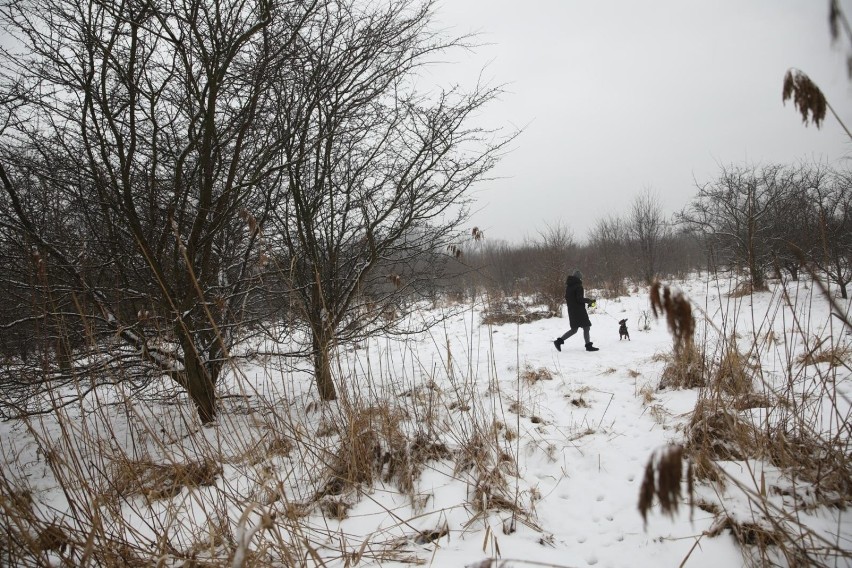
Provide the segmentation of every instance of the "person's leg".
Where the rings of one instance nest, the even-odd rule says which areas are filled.
[[[579,328],[573,327],[569,330],[569,331],[562,335],[561,338],[563,342],[572,336],[577,332]]]
[[[598,351],[598,348],[594,347],[590,339],[589,327],[583,327],[584,331],[585,347],[587,351]]]
[[[578,331],[578,328],[571,328],[571,329],[553,342],[557,350],[561,352],[561,347],[565,341],[567,339],[573,335]]]

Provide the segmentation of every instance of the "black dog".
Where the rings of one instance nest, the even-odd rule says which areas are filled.
[[[626,318],[619,321],[620,326],[619,331],[620,340],[626,339],[630,341],[630,338],[626,322],[627,322],[627,318]]]

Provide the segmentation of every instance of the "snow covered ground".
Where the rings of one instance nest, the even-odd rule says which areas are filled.
[[[567,316],[491,326],[480,325],[485,297],[472,306],[452,306],[456,313],[430,331],[400,339],[377,338],[340,353],[337,371],[342,398],[333,404],[317,403],[308,373],[283,366],[274,356],[241,363],[230,372],[216,425],[200,428],[184,398],[168,390],[142,404],[106,388],[58,414],[0,424],[7,520],[13,531],[43,533],[31,519],[11,520],[20,510],[8,504],[13,495],[25,495],[35,518],[63,529],[64,547],[41,546],[40,560],[60,565],[61,557],[133,564],[128,559],[180,566],[189,558],[215,565],[400,566],[414,562],[436,566],[736,566],[748,563],[723,519],[767,526],[766,515],[746,494],[755,494],[781,522],[809,527],[813,548],[839,548],[846,556],[825,554],[825,565],[852,566],[852,515],[843,507],[849,495],[834,496],[838,506],[825,506],[804,483],[766,460],[748,456],[719,463],[728,476],[723,489],[699,478],[695,484],[696,508],[689,509],[684,481],[681,511],[670,518],[654,506],[644,523],[637,506],[646,463],[669,444],[682,442],[700,391],[656,389],[673,344],[665,319],[653,319],[647,288],[635,288],[628,297],[600,300],[590,314],[592,340],[600,352],[585,352],[581,333],[569,339],[558,353],[551,342],[568,328]],[[738,348],[763,370],[754,391],[765,394],[789,381],[801,382],[803,406],[796,410],[834,439],[849,460],[851,379],[848,356],[842,364],[801,364],[796,357],[813,347],[831,345],[847,355],[852,338],[815,287],[804,281],[787,285],[792,307],[775,281],[768,292],[733,298],[733,282],[699,277],[673,284],[692,300],[697,320],[696,342],[712,357],[726,338],[736,337]],[[757,405],[740,412],[766,427],[776,416],[770,407]],[[619,340],[618,320],[628,318],[630,341]],[[101,550],[111,542],[131,544],[111,557]],[[831,379],[831,389],[811,386]],[[188,473],[185,463],[203,464]],[[769,560],[785,563],[782,553]]]

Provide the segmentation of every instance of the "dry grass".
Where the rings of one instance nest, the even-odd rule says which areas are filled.
[[[701,398],[695,407],[686,431],[686,447],[691,455],[703,454],[713,460],[739,460],[757,458],[760,454],[758,435],[753,426],[728,409],[727,405],[719,404],[717,400]]]
[[[554,317],[558,315],[557,312],[551,309],[536,309],[535,305],[521,299],[516,298],[514,299],[504,299],[490,302],[486,308],[482,313],[481,322],[484,325],[500,325],[512,323],[517,324],[523,324]]]
[[[641,387],[638,392],[638,396],[642,399],[643,404],[646,406],[650,405],[655,399],[655,388],[649,383],[647,383]]]
[[[823,348],[821,345],[816,348],[808,351],[800,355],[797,359],[798,364],[803,366],[821,364],[826,364],[831,367],[839,367],[848,366],[852,352],[852,348],[844,345],[830,345]]]
[[[549,381],[554,379],[553,373],[549,369],[542,367],[535,369],[527,363],[521,373],[521,379],[526,383],[530,385],[534,384],[540,381]]]
[[[157,500],[171,498],[177,495],[183,488],[205,487],[213,485],[222,472],[222,468],[211,460],[207,459],[197,462],[166,464],[159,464],[146,460],[131,461],[125,460],[114,462],[113,488],[120,496],[125,497],[136,495],[142,495],[151,500]]]
[[[810,313],[797,307],[784,290],[778,301],[794,317],[793,328],[798,337],[778,338],[772,330],[779,328],[769,316],[760,326],[764,331],[749,334],[755,343],[739,348],[735,313],[732,328],[715,329],[720,342],[712,353],[708,351],[706,363],[688,359],[683,324],[669,323],[675,342],[673,354],[660,358],[666,362],[663,384],[700,386],[698,401],[685,430],[684,454],[693,465],[695,478],[712,487],[720,498],[717,503],[704,502],[702,509],[714,514],[717,520],[706,536],[729,532],[740,544],[747,565],[826,565],[826,559],[836,559],[845,564],[852,560],[852,554],[842,542],[825,540],[799,518],[797,511],[848,506],[852,498],[851,417],[843,405],[824,406],[817,403],[838,400],[836,368],[848,369],[849,350],[830,338],[825,345],[811,336],[809,322],[794,314]],[[785,378],[769,383],[758,355],[769,346],[786,351],[777,358],[787,362]],[[659,499],[659,474],[656,462],[650,461],[640,496],[640,509],[647,511],[654,496]],[[743,518],[741,511],[731,513],[724,497],[732,487],[748,500],[754,518]],[[740,463],[751,472],[751,480],[732,474],[718,464],[732,461]],[[762,474],[765,466],[781,472],[777,485],[768,486]],[[738,287],[730,297],[735,299],[754,292],[747,286]],[[651,303],[666,310],[666,295],[660,294]],[[779,507],[771,496],[784,496],[785,507]],[[773,307],[769,309],[773,319],[778,312]],[[801,353],[790,352],[801,344]]]
[[[304,557],[321,566],[324,556],[310,544],[334,538],[334,522],[346,518],[363,495],[381,487],[408,497],[415,512],[423,509],[431,496],[419,488],[418,479],[431,462],[445,462],[468,482],[470,523],[487,522],[495,512],[509,512],[511,521],[505,528],[513,530],[515,521],[535,525],[531,494],[518,490],[517,430],[508,409],[513,401],[522,412],[527,401],[516,392],[502,393],[496,379],[489,388],[493,397],[477,398],[474,378],[457,374],[444,392],[431,380],[412,382],[397,395],[377,380],[370,389],[354,383],[334,405],[318,403],[311,397],[295,398],[287,404],[257,396],[241,395],[239,411],[221,413],[215,428],[201,429],[182,412],[192,409],[169,401],[148,408],[146,401],[125,399],[131,425],[126,432],[113,430],[117,422],[111,407],[96,420],[78,421],[82,409],[71,406],[46,420],[51,429],[42,429],[37,419],[30,428],[48,469],[71,502],[85,504],[74,513],[73,522],[51,523],[39,518],[41,508],[26,477],[16,478],[7,470],[0,482],[0,505],[4,520],[0,540],[0,562],[12,565],[48,565],[149,566],[161,561],[175,565],[226,566],[304,565]],[[339,555],[365,562],[425,562],[422,548],[411,548],[411,541],[434,547],[451,530],[445,526],[423,531],[403,543],[394,537],[356,552],[342,547]],[[518,385],[529,387],[554,378],[550,369],[528,367]],[[228,512],[246,509],[247,503],[255,503],[237,524]],[[482,408],[489,398],[506,403]],[[54,427],[68,430],[66,435],[56,436]],[[318,514],[327,522],[315,523]],[[541,416],[531,420],[543,425]],[[118,440],[130,440],[125,448]]]
[[[733,299],[742,298],[750,296],[757,292],[768,290],[766,287],[759,289],[755,289],[750,281],[744,281],[739,284],[729,293],[729,297]]]
[[[705,385],[705,369],[704,356],[694,343],[695,321],[689,300],[679,291],[674,291],[668,286],[662,285],[659,281],[655,281],[650,290],[650,302],[655,319],[665,314],[668,327],[673,339],[673,349],[672,356],[666,360],[666,364],[661,377],[660,388],[696,388]]]
[[[370,486],[380,480],[384,483],[392,483],[405,494],[412,495],[416,482],[427,462],[434,460],[451,459],[453,455],[444,442],[420,430],[410,435],[404,426],[410,418],[407,412],[386,402],[368,407],[353,409],[339,431],[339,439],[337,448],[327,470],[326,479],[314,496],[315,501],[323,501],[324,497],[352,493],[357,486]]]
[[[659,388],[686,389],[699,388],[705,386],[706,380],[705,362],[702,354],[693,344],[689,343],[666,359],[666,364],[662,373]]]
[[[753,379],[759,372],[760,366],[749,361],[748,357],[740,353],[737,347],[736,341],[732,339],[727,345],[722,354],[714,359],[710,375],[711,388],[717,389],[726,394],[737,396],[749,395],[754,390]]]

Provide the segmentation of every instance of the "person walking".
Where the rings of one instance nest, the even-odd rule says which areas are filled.
[[[561,348],[566,340],[582,328],[585,341],[585,350],[590,351],[599,351],[590,340],[590,331],[591,323],[586,309],[586,305],[594,305],[595,301],[585,297],[582,281],[583,276],[580,270],[574,270],[572,274],[567,277],[565,296],[568,312],[570,330],[554,341],[555,348],[561,352]]]

